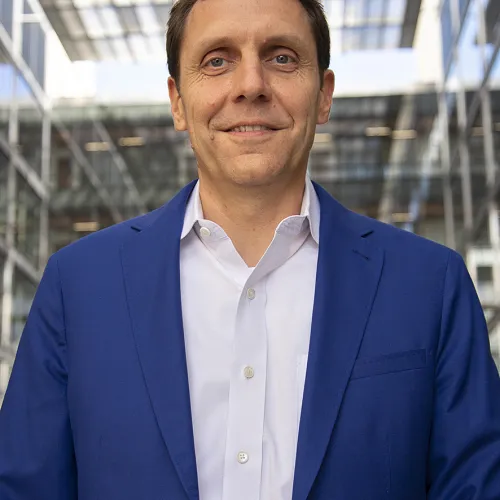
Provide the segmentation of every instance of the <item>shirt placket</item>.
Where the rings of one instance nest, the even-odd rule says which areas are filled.
[[[265,411],[267,369],[267,327],[265,319],[267,275],[281,265],[286,258],[296,252],[306,238],[306,233],[299,234],[298,229],[295,235],[277,235],[261,261],[250,276],[240,297],[236,319],[233,349],[234,359],[231,372],[228,414],[228,419],[223,486],[223,500],[255,500],[260,498],[263,455],[263,439]]]
[[[303,218],[283,222],[265,255],[250,275],[246,266],[223,231],[215,224],[205,221],[200,233],[201,239],[223,268],[220,269],[242,287],[237,310],[233,341],[233,358],[230,374],[222,500],[255,500],[260,498],[262,483],[263,441],[266,393],[268,344],[266,318],[266,286],[267,276],[300,248],[307,235],[303,228]]]
[[[223,486],[223,500],[245,499],[252,500],[258,499],[260,495],[262,464],[263,429],[264,425],[267,358],[267,336],[265,320],[265,311],[266,297],[264,279],[253,285],[251,276],[242,292],[238,307],[234,345],[234,360],[231,368],[226,447]]]

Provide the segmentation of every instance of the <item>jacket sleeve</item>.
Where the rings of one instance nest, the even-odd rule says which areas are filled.
[[[52,256],[48,263],[34,299],[21,339],[9,384],[0,413],[0,500],[73,500],[77,498],[76,485],[76,469],[66,396],[67,372],[65,326],[62,293],[56,257]]]
[[[453,251],[450,255],[445,278],[440,337],[436,353],[434,407],[434,416],[429,450],[427,491],[429,500],[500,500],[500,379],[491,354],[486,323],[480,303],[462,258]]]

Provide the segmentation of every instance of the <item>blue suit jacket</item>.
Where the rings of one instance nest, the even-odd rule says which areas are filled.
[[[349,212],[316,185],[321,206],[320,249],[308,365],[298,443],[293,499],[344,500],[500,500],[500,381],[490,353],[484,317],[464,263],[456,253],[408,233]],[[0,500],[194,500],[199,498],[192,429],[179,288],[179,237],[191,184],[160,210],[94,234],[58,252],[50,259],[30,312],[0,416]]]

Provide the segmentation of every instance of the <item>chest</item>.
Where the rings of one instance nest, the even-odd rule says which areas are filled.
[[[312,247],[306,245],[278,266],[271,269],[262,266],[233,274],[230,266],[225,266],[201,245],[194,245],[185,252],[180,252],[181,298],[186,356],[200,491],[208,498],[233,498],[242,487],[254,498],[280,498],[283,487],[291,495],[296,447],[311,331],[317,257]]]
[[[221,381],[228,378],[235,364],[247,365],[251,361],[260,365],[261,370],[265,369],[269,377],[290,374],[297,368],[297,361],[308,353],[316,276],[317,254],[312,246],[305,245],[289,259],[269,272],[256,268],[242,278],[241,272],[237,277],[199,243],[191,246],[181,253],[180,265],[182,313],[188,365],[196,366],[196,371],[203,380]]]

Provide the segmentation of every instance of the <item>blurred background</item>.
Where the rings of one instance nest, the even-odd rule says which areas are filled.
[[[168,98],[164,33],[172,0],[0,0],[0,403],[7,384],[17,346],[38,283],[49,256],[62,247],[94,231],[159,207],[196,175],[196,165],[185,135],[174,132]],[[332,68],[336,72],[337,86],[330,122],[318,129],[309,164],[310,175],[349,208],[452,247],[464,256],[482,302],[489,328],[492,351],[500,367],[500,172],[500,4],[499,0],[323,0],[331,29]]]

